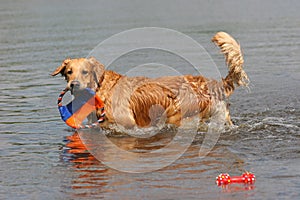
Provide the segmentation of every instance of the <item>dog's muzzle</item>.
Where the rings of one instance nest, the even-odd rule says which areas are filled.
[[[72,93],[75,91],[80,89],[80,82],[78,81],[72,81],[70,85],[71,94]]]

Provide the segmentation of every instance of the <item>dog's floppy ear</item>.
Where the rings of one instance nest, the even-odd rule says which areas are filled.
[[[88,59],[88,60],[92,66],[93,74],[94,78],[98,85],[102,82],[105,69],[104,65],[98,61],[97,61],[95,57],[91,57],[89,58]]]
[[[60,65],[62,66],[60,66],[50,75],[55,76],[60,73],[63,75],[63,73],[67,65],[71,60],[69,57],[68,59],[64,60],[62,64]]]

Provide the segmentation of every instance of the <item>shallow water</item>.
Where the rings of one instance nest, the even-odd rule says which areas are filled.
[[[299,149],[300,123],[300,92],[299,88],[300,72],[300,18],[298,1],[263,1],[251,1],[251,5],[244,2],[226,1],[226,3],[182,3],[178,1],[166,2],[126,2],[117,3],[94,1],[84,4],[74,1],[55,2],[31,1],[6,1],[1,3],[0,14],[0,36],[1,40],[0,55],[0,97],[0,159],[0,199],[93,199],[97,198],[120,199],[298,199],[300,195],[300,153]],[[223,133],[210,153],[204,157],[199,157],[199,150],[205,134],[196,131],[193,143],[183,155],[173,163],[156,171],[145,173],[126,173],[108,167],[91,155],[82,144],[77,135],[60,120],[56,105],[57,96],[65,84],[63,79],[50,77],[49,74],[67,57],[85,57],[100,42],[112,35],[128,29],[147,26],[153,26],[170,28],[188,35],[201,44],[210,54],[224,76],[226,72],[223,59],[209,39],[218,31],[223,30],[229,32],[240,41],[245,55],[245,69],[252,81],[249,90],[238,89],[231,98],[231,115],[237,127]],[[150,141],[121,136],[111,136],[111,140],[125,149],[133,151],[159,149],[171,138],[172,133],[168,131],[154,137]],[[230,185],[226,187],[217,187],[214,182],[216,176],[223,171],[237,176],[245,171],[252,171],[258,179],[254,185]],[[134,61],[141,59],[140,55],[132,53],[131,60],[124,60],[123,66],[131,66]],[[155,54],[154,59],[161,59],[165,57]],[[168,62],[178,67],[178,61]],[[116,70],[124,71],[124,68],[116,66]],[[185,73],[194,73],[187,68]]]

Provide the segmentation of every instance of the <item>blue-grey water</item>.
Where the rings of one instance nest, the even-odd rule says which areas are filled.
[[[0,199],[170,199],[300,199],[300,89],[300,5],[299,1],[257,1],[94,1],[21,1],[1,1],[0,14],[0,106]],[[75,133],[61,121],[56,106],[56,98],[65,85],[63,78],[57,77],[53,78],[49,75],[65,58],[86,57],[98,43],[117,33],[133,28],[150,26],[169,28],[182,32],[200,43],[213,57],[224,77],[226,73],[223,59],[209,39],[218,31],[227,31],[240,41],[245,57],[245,69],[251,80],[250,89],[239,88],[231,98],[231,114],[234,122],[238,127],[222,134],[213,150],[204,159],[197,156],[203,139],[200,131],[196,136],[193,143],[183,156],[170,165],[157,171],[137,174],[121,172],[107,167],[87,152]],[[254,185],[246,185],[234,184],[224,188],[216,186],[214,182],[216,176],[223,171],[237,176],[245,171],[252,171],[258,179]],[[126,137],[111,138],[127,147],[136,145],[135,141]],[[154,149],[162,145],[158,140],[146,145]],[[131,60],[140,59],[139,55],[132,54]],[[129,61],[123,65],[130,65]]]

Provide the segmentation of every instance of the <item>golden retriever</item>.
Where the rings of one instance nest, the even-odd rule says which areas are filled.
[[[162,120],[168,124],[181,125],[182,119],[191,117],[198,116],[200,121],[206,121],[214,114],[216,105],[221,102],[226,107],[224,113],[227,124],[232,125],[229,113],[227,99],[233,92],[236,86],[246,86],[248,83],[248,78],[243,69],[244,62],[240,46],[230,35],[224,32],[219,32],[211,39],[221,50],[225,57],[229,70],[228,75],[220,81],[214,80],[201,76],[184,75],[182,76],[167,76],[158,78],[136,77],[128,77],[106,69],[103,65],[93,57],[89,58],[67,59],[51,74],[54,76],[60,73],[64,76],[67,82],[67,87],[73,92],[87,87],[95,90],[104,103],[106,112],[105,121],[108,123],[116,123],[126,128],[153,126]]]

